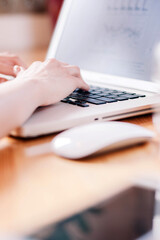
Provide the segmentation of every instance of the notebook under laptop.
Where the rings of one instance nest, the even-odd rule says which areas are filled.
[[[60,131],[78,125],[95,121],[100,121],[113,120],[143,114],[151,112],[153,104],[155,104],[157,100],[156,96],[157,88],[151,81],[152,52],[155,46],[160,40],[160,19],[159,15],[160,9],[160,1],[154,0],[128,0],[124,1],[120,0],[66,0],[63,5],[58,21],[57,25],[50,43],[47,58],[56,58],[61,61],[80,66],[82,75],[86,82],[91,85],[91,89],[89,93],[77,90],[67,98],[54,105],[42,108],[38,108],[28,120],[19,128],[13,131],[12,135],[24,137],[30,137],[47,134]]]

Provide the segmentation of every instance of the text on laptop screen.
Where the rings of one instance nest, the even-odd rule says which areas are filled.
[[[152,54],[154,47],[160,40],[160,1],[156,0],[74,0],[72,3],[58,49],[57,48],[56,58],[62,61],[73,65],[77,65],[82,69],[112,75],[149,81],[151,76]]]

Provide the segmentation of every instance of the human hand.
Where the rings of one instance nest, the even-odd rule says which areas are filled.
[[[16,75],[15,71],[14,70],[14,66],[16,65],[24,68],[25,70],[26,66],[25,63],[17,56],[12,54],[6,53],[0,53],[0,72],[1,74],[10,75],[15,77]]]
[[[15,72],[17,75],[17,80],[23,79],[23,81],[28,81],[32,82],[37,91],[35,96],[38,98],[38,106],[42,106],[52,104],[58,102],[69,95],[72,92],[77,88],[80,88],[85,90],[89,90],[89,87],[83,80],[80,73],[80,69],[78,67],[69,65],[58,61],[54,59],[49,59],[51,60],[47,60],[44,62],[35,62],[26,70],[21,69],[23,68],[16,67],[14,68]]]

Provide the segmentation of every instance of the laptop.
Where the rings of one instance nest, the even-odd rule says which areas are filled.
[[[82,76],[91,87],[89,92],[87,92],[77,89],[69,96],[56,104],[46,107],[38,108],[26,122],[19,128],[10,133],[15,136],[26,137],[33,137],[57,132],[82,124],[98,121],[115,120],[149,113],[153,111],[153,105],[157,103],[157,97],[158,87],[151,81],[152,71],[153,50],[160,40],[160,19],[159,15],[160,9],[160,1],[154,0],[143,0],[139,1],[129,0],[125,1],[117,0],[65,0],[48,50],[46,58],[54,58],[72,65],[77,65],[80,67]]]

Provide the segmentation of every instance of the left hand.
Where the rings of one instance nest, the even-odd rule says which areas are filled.
[[[0,72],[1,74],[10,75],[15,77],[16,76],[16,72],[14,70],[14,66],[16,65],[21,67],[25,69],[26,69],[27,66],[26,65],[19,57],[13,54],[7,53],[0,53]],[[1,83],[1,79],[0,81]]]

